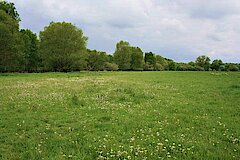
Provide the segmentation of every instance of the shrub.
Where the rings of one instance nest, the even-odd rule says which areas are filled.
[[[108,71],[117,71],[119,69],[117,64],[113,63],[106,62],[105,65],[105,69]]]

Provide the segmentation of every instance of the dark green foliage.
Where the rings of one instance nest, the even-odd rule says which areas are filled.
[[[223,64],[222,60],[214,60],[211,65],[211,69],[214,70],[219,71],[224,68],[224,62]]]
[[[204,71],[204,68],[196,65],[195,64],[194,62],[191,62],[187,63],[176,63],[176,71]]]
[[[232,85],[231,88],[238,89],[240,89],[240,85]]]
[[[107,55],[107,62],[112,63],[113,63],[114,59],[113,61],[113,55]]]
[[[121,41],[117,43],[116,46],[116,50],[120,50],[124,47],[129,47],[130,46],[129,42],[125,41]]]
[[[118,65],[114,63],[112,63],[106,62],[105,65],[105,70],[110,71],[117,71],[118,69]]]
[[[194,69],[196,71],[204,71],[204,68],[199,66],[195,66]]]
[[[186,64],[188,63],[176,63],[176,71],[204,71],[204,68],[196,65],[195,64],[194,62],[189,62],[191,63]]]
[[[187,63],[190,64],[188,65],[195,66],[195,63],[191,61],[192,62]]]
[[[210,67],[210,58],[206,56],[202,55],[203,56],[199,56],[196,60],[196,65],[200,67],[204,68],[205,71],[209,71]]]
[[[225,65],[225,70],[228,71],[239,71],[239,69],[237,65],[238,64],[228,63],[226,64]]]
[[[176,69],[176,63],[172,61],[171,60],[168,64],[168,69],[171,71],[175,71]]]
[[[156,63],[155,66],[155,71],[164,71],[165,67],[161,64],[160,63]]]
[[[39,66],[40,66],[40,58],[38,50],[38,43],[39,43],[37,38],[36,34],[35,34],[31,31],[27,29],[27,30],[22,29],[20,32],[21,34],[22,39],[24,44],[24,48],[23,50],[24,54],[23,65],[23,70],[28,72],[32,72],[37,71]]]
[[[145,62],[144,65],[144,70],[147,71],[154,71],[154,66],[148,62]]]
[[[145,53],[144,59],[145,65],[144,66],[144,70],[148,71],[152,71],[155,70],[156,60],[156,59],[155,55],[151,52],[146,52],[148,53]]]
[[[156,59],[155,55],[151,52],[149,52],[145,53],[145,55],[144,60],[146,64],[148,61],[149,65],[150,65],[154,66],[156,63]]]
[[[20,18],[18,12],[16,10],[14,3],[12,3],[4,1],[0,1],[0,10],[2,10],[13,18],[14,20],[19,22],[20,20]]]
[[[131,48],[128,42],[120,41],[120,42],[116,44],[116,50],[114,54],[114,61],[118,66],[120,70],[130,70],[131,68]]]
[[[131,47],[131,70],[140,71],[144,70],[143,69],[143,54],[142,50],[138,47]]]
[[[195,70],[194,66],[190,65],[191,64],[182,63],[178,63],[176,69],[178,71],[194,71]]]
[[[87,53],[88,51],[87,66],[88,70],[93,71],[100,71],[105,69],[105,63],[107,62],[107,58],[108,58],[106,53],[104,52],[99,52],[95,50],[88,50]]]
[[[156,64],[155,68],[157,68],[154,70],[158,70],[160,64],[163,68],[163,70],[164,70],[168,69],[168,61],[163,57],[159,55],[156,55]]]
[[[178,63],[180,64],[177,64],[176,70],[179,71],[187,71],[187,67],[186,64],[182,63]]]
[[[86,51],[86,47],[87,37],[84,36],[82,30],[79,29],[75,26],[70,23],[62,22],[52,22],[49,26],[45,27],[44,31],[40,32],[40,51],[42,60],[46,70],[53,71],[68,71],[79,70],[83,68],[84,68],[86,62],[85,61],[86,57],[84,56]]]
[[[134,47],[129,45],[129,43],[124,41],[120,41],[120,42],[116,44],[116,50],[114,54],[114,61],[118,66],[120,70],[129,70],[142,71],[143,69],[143,54],[142,50],[138,47]]]
[[[22,50],[21,48],[22,42],[20,38],[19,30],[19,26],[17,21],[12,18],[2,10],[0,10],[0,72],[6,72],[19,71],[20,61],[20,60],[22,56]]]

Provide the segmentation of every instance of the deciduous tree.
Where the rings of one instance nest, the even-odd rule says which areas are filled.
[[[20,60],[22,56],[21,47],[22,43],[21,42],[19,30],[19,25],[17,21],[15,20],[3,10],[0,10],[0,71],[3,72],[15,71],[19,71],[19,65],[20,67],[19,60]]]
[[[219,71],[222,67],[224,64],[221,60],[214,60],[211,65],[211,69],[214,70]]]
[[[87,60],[88,70],[97,71],[104,70],[105,68],[105,64],[107,61],[107,54],[105,52],[101,52],[94,50],[88,50],[88,58]]]
[[[133,70],[142,71],[143,69],[143,54],[142,50],[138,47],[131,47],[131,69]]]
[[[196,65],[200,67],[204,68],[205,71],[208,71],[210,67],[210,58],[204,55],[197,57],[196,61]]]
[[[159,55],[156,55],[156,63],[155,70],[167,70],[168,68],[168,64],[167,60],[163,57]]]
[[[84,36],[82,30],[78,28],[70,23],[64,22],[51,22],[49,26],[45,27],[44,31],[40,32],[40,51],[43,62],[44,65],[47,70],[60,71],[66,71],[79,70],[84,68],[86,64],[86,49],[87,37]]]
[[[131,48],[128,42],[122,41],[120,41],[120,42],[116,44],[116,50],[114,54],[114,61],[118,66],[120,70],[130,70],[131,68]]]
[[[30,30],[28,29],[26,30],[23,29],[20,31],[24,46],[23,47],[23,51],[24,55],[23,60],[23,69],[28,72],[30,72],[37,71],[40,64],[40,58],[38,50],[38,44],[39,42],[37,38],[36,34],[35,34]]]
[[[0,10],[2,10],[9,15],[15,20],[19,22],[20,20],[19,14],[18,13],[15,7],[14,3],[9,2],[2,0],[4,1],[0,1]]]
[[[154,54],[152,52],[149,52],[145,53],[145,55],[144,60],[146,64],[148,61],[149,64],[154,66],[156,62],[156,58]]]

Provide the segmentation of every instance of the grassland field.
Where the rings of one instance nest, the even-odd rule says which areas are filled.
[[[100,159],[132,159],[136,160],[173,159],[240,159],[240,73],[224,72],[81,72],[77,73],[50,73],[28,74],[0,74],[0,159],[26,160],[55,159],[81,159],[85,160]]]

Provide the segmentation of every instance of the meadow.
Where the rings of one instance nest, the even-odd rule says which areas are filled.
[[[72,73],[50,73],[28,74],[0,74],[0,159],[82,159],[86,160],[99,159],[151,159],[240,159],[240,73],[224,72],[78,72]]]

